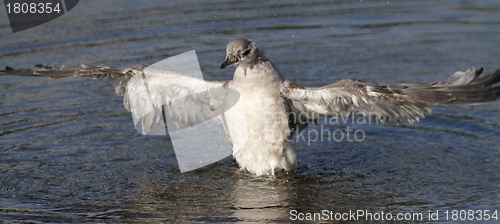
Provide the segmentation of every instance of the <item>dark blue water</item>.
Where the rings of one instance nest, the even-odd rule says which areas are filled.
[[[166,137],[143,136],[135,131],[130,114],[123,107],[122,98],[115,95],[107,81],[81,78],[53,80],[41,77],[20,77],[0,76],[0,220],[19,222],[162,222],[166,223],[197,222],[290,222],[291,212],[313,213],[327,210],[341,213],[362,210],[378,213],[422,213],[424,220],[407,220],[427,222],[429,210],[439,211],[440,221],[452,221],[452,210],[500,211],[500,103],[472,106],[441,106],[433,108],[434,113],[418,124],[345,124],[311,125],[308,130],[361,130],[366,135],[362,142],[338,141],[299,142],[294,145],[300,162],[296,174],[279,173],[277,178],[256,177],[238,170],[237,164],[230,158],[192,172],[180,174],[172,146]],[[205,77],[212,80],[231,79],[233,69],[219,70],[228,40],[240,37],[252,38],[287,78],[306,86],[321,86],[347,77],[382,83],[415,82],[443,79],[457,71],[484,65],[489,73],[500,67],[500,2],[493,0],[433,1],[342,1],[334,3],[327,1],[256,1],[245,3],[238,1],[82,1],[66,15],[47,24],[15,34],[11,32],[5,11],[0,9],[0,66],[27,67],[38,63],[73,66],[83,63],[97,63],[116,66],[147,65],[190,50],[196,50]]]

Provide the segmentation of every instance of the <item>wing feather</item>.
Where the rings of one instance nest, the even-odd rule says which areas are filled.
[[[470,104],[483,103],[498,100],[500,96],[500,87],[494,85],[500,82],[500,70],[486,76],[481,76],[483,68],[476,70],[472,68],[464,72],[456,72],[448,80],[425,83],[405,83],[385,85],[354,80],[345,79],[323,87],[315,88],[307,88],[299,86],[288,80],[284,81],[281,87],[281,92],[290,108],[289,112],[294,113],[295,118],[300,117],[306,117],[310,120],[315,120],[320,114],[332,117],[345,117],[354,112],[358,112],[365,116],[376,116],[382,121],[392,118],[397,121],[401,118],[410,123],[417,121],[431,111],[427,106],[447,103]],[[305,123],[302,121],[290,123]]]
[[[195,124],[204,122],[216,117],[234,105],[239,100],[239,93],[235,90],[228,88],[230,81],[222,82],[213,82],[190,76],[174,71],[153,67],[147,67],[143,65],[139,65],[128,68],[120,68],[96,65],[83,65],[76,67],[59,67],[44,65],[37,65],[33,68],[20,68],[16,69],[6,66],[4,70],[0,70],[0,75],[33,76],[48,76],[52,78],[77,77],[109,78],[118,95],[124,95],[124,107],[131,112],[136,122],[136,129],[145,135],[154,127],[164,123],[163,118],[171,120],[178,128],[187,127]]]
[[[124,97],[124,104],[127,109],[130,110],[135,118],[142,119],[141,125],[143,134],[148,133],[150,127],[162,122],[163,109],[167,119],[173,121],[177,128],[185,127],[204,122],[216,117],[222,114],[226,110],[233,106],[239,100],[239,95],[237,91],[227,88],[229,82],[213,82],[185,75],[174,71],[151,67],[146,67],[140,75],[135,75],[129,80]]]

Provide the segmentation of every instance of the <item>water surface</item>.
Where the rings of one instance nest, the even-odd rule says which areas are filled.
[[[290,211],[310,213],[328,210],[340,213],[359,210],[390,213],[424,213],[440,210],[440,221],[445,221],[444,212],[452,209],[500,210],[500,103],[474,106],[433,107],[434,114],[416,124],[355,124],[310,125],[310,130],[344,130],[348,127],[366,133],[363,142],[340,141],[300,142],[294,144],[300,166],[295,174],[279,173],[277,178],[255,177],[239,170],[231,157],[193,172],[180,173],[171,143],[164,137],[139,135],[134,129],[131,116],[123,107],[121,97],[115,95],[107,81],[81,78],[53,80],[41,77],[17,77],[1,76],[0,81],[0,220],[32,222],[161,222],[170,223],[193,222],[290,222]],[[0,65],[31,66],[38,63],[73,66],[83,63],[96,63],[125,67],[140,64],[150,64],[187,51],[196,50],[205,77],[212,80],[231,79],[233,69],[218,70],[225,55],[225,46],[231,39],[245,37],[254,40],[288,79],[305,86],[321,86],[347,77],[382,83],[415,82],[443,79],[457,71],[484,65],[488,73],[500,68],[500,2],[492,0],[433,1],[290,1],[254,1],[248,4],[237,1],[133,1],[104,0],[100,1],[82,1],[70,12],[57,20],[29,30],[12,34],[5,11],[0,12]]]

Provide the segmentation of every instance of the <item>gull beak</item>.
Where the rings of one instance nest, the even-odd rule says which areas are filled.
[[[235,63],[236,61],[237,60],[232,60],[228,58],[225,59],[225,60],[221,65],[220,69],[223,69]]]

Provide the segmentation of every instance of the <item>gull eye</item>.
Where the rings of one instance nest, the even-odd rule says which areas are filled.
[[[242,55],[245,56],[249,54],[251,50],[252,49],[248,49],[244,51]]]

